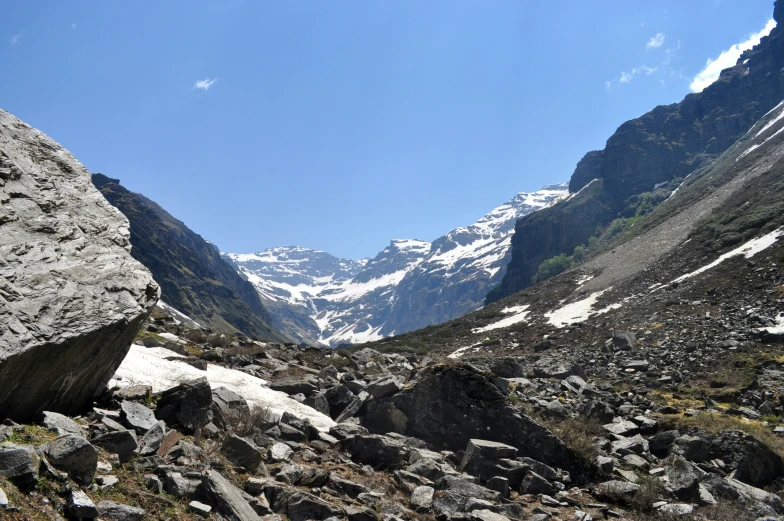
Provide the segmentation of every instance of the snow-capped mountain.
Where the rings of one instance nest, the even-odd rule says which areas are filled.
[[[470,226],[457,228],[432,242],[416,240],[394,240],[374,258],[361,260],[341,259],[324,252],[298,247],[278,247],[251,254],[223,253],[224,258],[254,285],[276,322],[276,327],[285,334],[307,343],[334,346],[346,343],[361,343],[446,321],[481,307],[486,293],[500,282],[509,259],[511,238],[517,219],[552,203],[567,194],[567,185],[548,185],[538,192],[520,194],[490,212]]]

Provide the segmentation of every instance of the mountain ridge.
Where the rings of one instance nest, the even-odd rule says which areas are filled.
[[[570,192],[577,193],[594,181],[590,188],[578,196],[521,220],[516,226],[512,244],[512,258],[503,281],[487,296],[486,303],[497,301],[529,286],[542,263],[559,255],[570,256],[578,246],[588,247],[592,237],[602,238],[616,219],[634,216],[638,197],[654,191],[663,184],[682,182],[689,174],[712,163],[762,117],[784,98],[784,38],[781,22],[784,13],[778,3],[773,10],[777,26],[753,48],[744,52],[734,66],[722,71],[718,79],[699,93],[688,94],[681,102],[658,106],[639,117],[625,122],[610,136],[602,150],[588,152],[578,163],[569,182]]]
[[[265,304],[271,311],[276,327],[303,342],[334,346],[373,340],[448,320],[480,306],[488,289],[499,282],[507,261],[510,236],[517,218],[541,208],[566,195],[566,184],[554,184],[532,193],[521,192],[468,226],[458,227],[431,242],[413,239],[395,239],[372,259],[359,261],[337,258],[325,252],[298,247],[278,247],[251,254],[222,253],[238,272],[255,286]]]

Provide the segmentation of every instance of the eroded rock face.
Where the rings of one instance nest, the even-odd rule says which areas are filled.
[[[517,410],[509,404],[504,394],[492,382],[490,376],[481,372],[468,364],[436,366],[426,369],[415,384],[390,397],[369,402],[363,424],[372,432],[380,433],[395,432],[419,438],[436,447],[462,451],[473,437],[507,444],[519,449],[520,455],[538,458],[544,462],[565,469],[578,469],[578,458],[566,445],[545,427]]]
[[[28,420],[45,410],[73,414],[83,407],[97,391],[103,388],[123,360],[140,325],[159,297],[159,288],[148,271],[131,257],[127,219],[109,204],[91,184],[89,171],[68,152],[48,137],[0,109],[0,382],[0,417]]]

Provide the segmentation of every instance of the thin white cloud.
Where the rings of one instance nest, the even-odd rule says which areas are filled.
[[[658,33],[650,39],[646,44],[646,48],[660,48],[663,44],[666,36],[662,33]]]
[[[610,81],[605,81],[605,88],[608,90],[612,89],[611,88],[612,82]]]
[[[776,21],[771,18],[766,24],[763,29],[756,33],[751,34],[745,41],[732,45],[730,48],[724,51],[715,59],[708,59],[705,66],[695,77],[690,85],[690,89],[694,92],[700,92],[710,85],[718,79],[722,70],[733,66],[744,51],[750,49],[759,43],[761,38],[769,34],[776,25]]]
[[[620,83],[626,83],[630,82],[632,78],[632,73],[622,72],[621,75],[620,79]]]
[[[77,25],[77,23],[74,23],[71,25],[72,29],[76,29]]]
[[[22,36],[22,33],[19,33],[15,35],[10,39],[10,44],[13,46],[17,45]]]
[[[212,86],[214,84],[219,80],[215,79],[205,78],[207,79],[196,81],[193,88],[196,89],[200,89],[205,91],[209,90]]]

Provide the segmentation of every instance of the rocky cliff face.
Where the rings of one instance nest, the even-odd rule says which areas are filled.
[[[600,180],[600,184],[574,198],[523,220],[516,227],[511,260],[506,277],[499,287],[488,296],[487,302],[494,302],[528,286],[542,261],[563,253],[570,254],[575,247],[584,243],[616,217],[629,197],[652,190],[655,185],[686,177],[692,172],[712,162],[784,98],[784,36],[781,26],[782,12],[778,2],[773,15],[779,25],[753,49],[745,52],[734,67],[724,70],[717,81],[700,93],[690,94],[680,103],[657,107],[639,118],[624,123],[608,140],[604,150],[589,152],[578,164],[569,184],[570,193],[577,193],[595,179]]]
[[[253,286],[239,276],[221,257],[218,249],[143,195],[131,192],[123,187],[118,181],[96,173],[91,180],[110,203],[130,220],[130,241],[133,246],[130,254],[150,270],[161,287],[162,300],[206,326],[225,332],[238,331],[256,338],[287,341],[286,337],[277,333],[271,326],[271,318]]]
[[[547,206],[565,193],[566,185],[551,185],[533,193],[521,193],[469,226],[454,229],[431,243],[417,240],[394,240],[373,259],[360,261],[336,258],[326,253],[297,247],[280,247],[253,254],[223,254],[226,258],[253,284],[272,313],[275,326],[287,334],[307,343],[335,346],[344,343],[359,343],[378,339],[445,321],[476,309],[480,306],[488,290],[500,282],[509,259],[510,238],[517,219]]]
[[[148,271],[130,256],[128,220],[107,202],[90,182],[90,173],[73,156],[45,135],[0,109],[0,382],[0,417],[27,419],[44,410],[74,413],[89,402],[94,393],[103,387],[123,360],[140,325],[159,297],[159,288]]]

